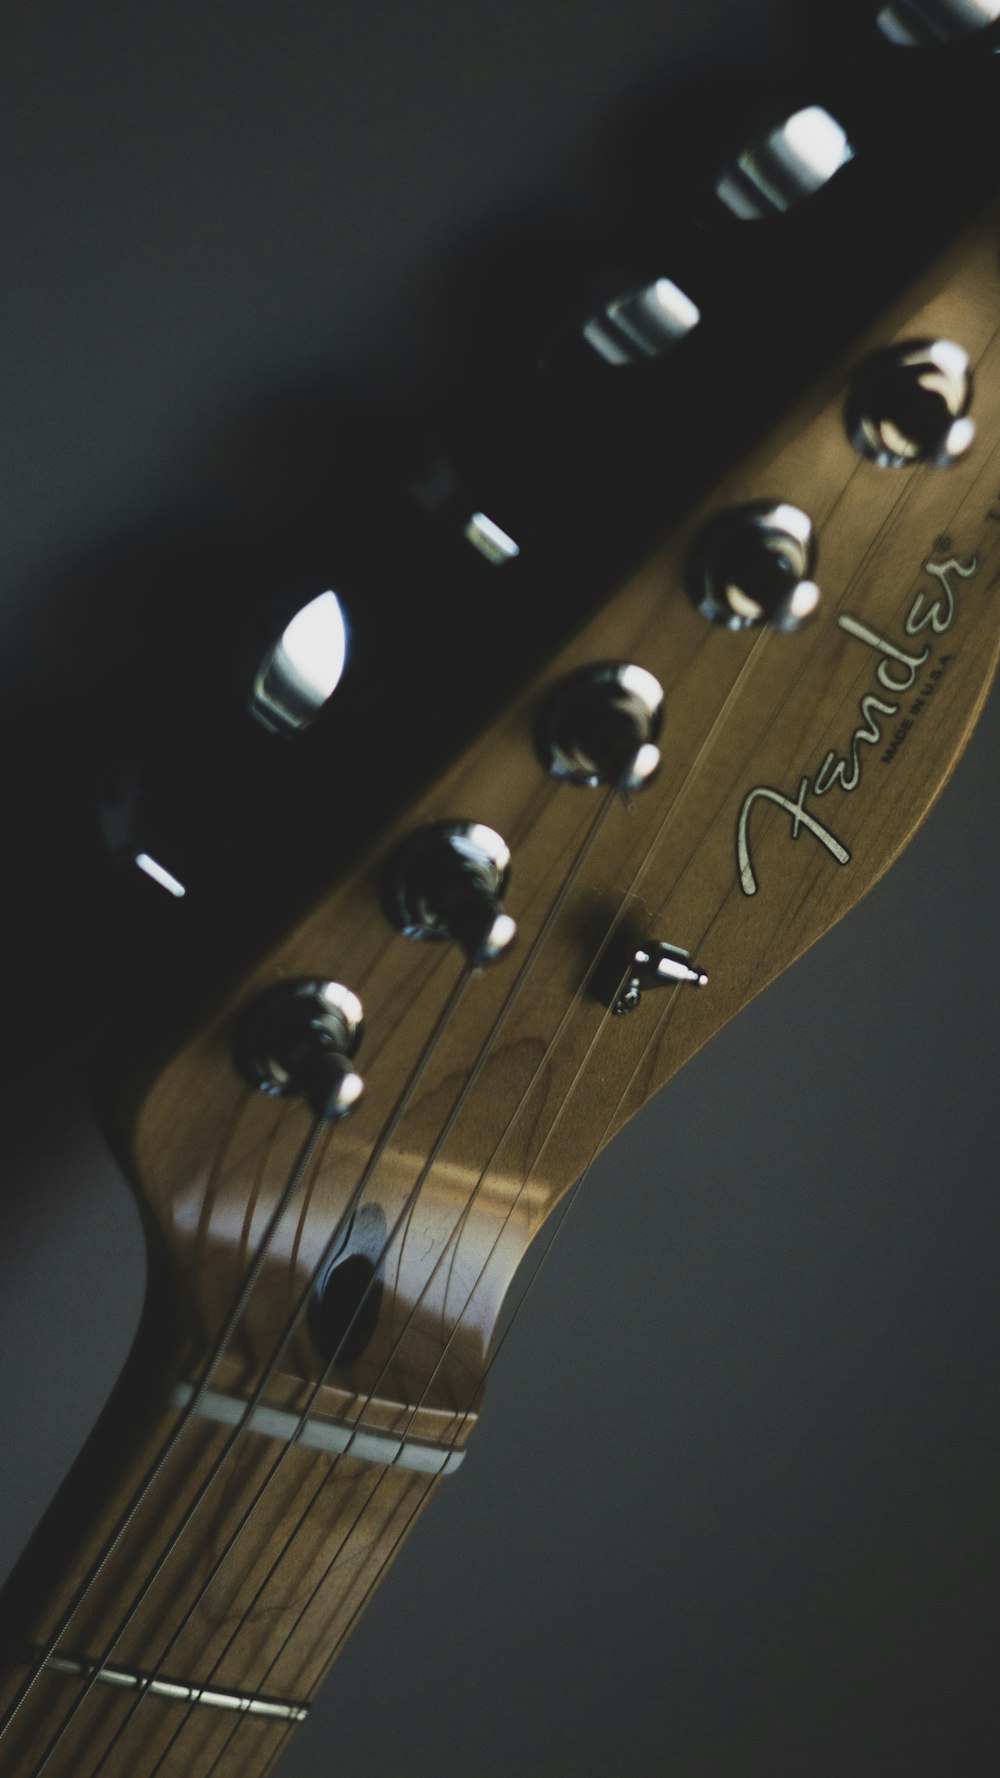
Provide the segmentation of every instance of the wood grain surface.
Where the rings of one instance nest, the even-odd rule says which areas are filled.
[[[509,903],[522,935],[513,956],[473,980],[369,1189],[389,1225],[404,1218],[386,1265],[382,1313],[370,1346],[318,1404],[328,1417],[408,1430],[447,1446],[470,1430],[507,1286],[531,1241],[574,1181],[622,1124],[721,1026],[844,914],[887,868],[931,806],[961,753],[996,669],[1000,470],[997,214],[992,211],[605,606],[462,759],[309,912],[151,1084],[124,1136],[140,1201],[182,1306],[179,1368],[192,1376],[226,1312],[307,1130],[306,1112],[252,1095],[231,1064],[232,1024],[253,995],[281,979],[324,974],[346,982],[365,1001],[367,1094],[355,1118],[332,1134],[278,1238],[223,1377],[230,1390],[249,1393],[463,967],[454,948],[410,944],[386,924],[376,893],[384,860],[399,837],[427,821],[466,816],[491,824],[511,843],[515,864]],[[293,1450],[257,1529],[178,1639],[171,1674],[202,1684],[305,1493],[321,1482],[315,1504],[222,1669],[230,1686],[309,1697],[429,1488],[426,1478]],[[976,365],[977,446],[950,472],[882,472],[859,460],[845,437],[842,406],[852,365],[873,345],[929,335],[959,338]],[[703,623],[683,591],[689,547],[708,517],[734,502],[782,497],[808,510],[820,532],[819,617],[795,634],[728,635]],[[663,773],[631,806],[548,780],[533,749],[535,713],[548,690],[574,668],[602,658],[635,661],[659,676],[667,694]],[[115,1657],[150,1671],[273,1454],[269,1442],[248,1437],[229,1473]],[[756,786],[794,798],[831,752],[848,760],[882,661],[924,655],[878,743],[860,747],[861,782],[808,803],[851,860],[844,864],[772,802],[753,810],[752,846],[758,893],[745,895],[736,864],[740,812]],[[619,923],[690,949],[710,977],[706,990],[646,998],[634,1017],[616,1020],[586,990],[590,968]],[[218,1430],[200,1427],[96,1597],[81,1614],[65,1647],[91,1656],[165,1532],[223,1447]],[[265,1772],[281,1738],[247,1719],[221,1756],[222,1732],[196,1711],[160,1770]],[[98,1685],[48,1771],[91,1772],[128,1706]],[[110,1775],[152,1772],[173,1732],[169,1706],[149,1698],[103,1768]],[[25,1708],[11,1778],[25,1778],[73,1681],[45,1676]],[[83,1568],[165,1430],[156,1413],[116,1476],[78,1559]],[[918,594],[935,588],[925,564],[954,562],[955,620],[943,634],[905,631]],[[288,1350],[270,1400],[297,1406],[321,1370],[304,1338]],[[320,1575],[324,1551],[347,1532],[343,1559],[300,1622],[303,1593]],[[537,958],[531,948],[584,846],[588,859]],[[458,1102],[460,1113],[411,1210],[408,1196]],[[42,1637],[72,1585],[65,1572],[33,1634]],[[837,623],[847,613],[898,652],[864,644]],[[914,726],[888,759],[895,727],[919,700]],[[172,1377],[148,1377],[153,1410]],[[465,1081],[488,1045],[487,1059],[466,1098]],[[373,1498],[354,1529],[362,1494]]]

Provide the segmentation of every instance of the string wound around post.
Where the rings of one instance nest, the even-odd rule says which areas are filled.
[[[627,798],[651,782],[663,763],[657,743],[663,722],[664,694],[659,681],[645,669],[629,663],[601,662],[577,671],[555,685],[541,708],[535,740],[543,763],[554,776],[587,788],[611,785]]]
[[[251,1086],[274,1097],[304,1097],[317,1118],[328,1123],[338,1121],[354,1110],[364,1091],[364,1081],[351,1064],[363,1031],[363,1007],[357,996],[342,984],[318,978],[306,978],[278,984],[259,995],[240,1015],[233,1037],[233,1058],[238,1071]]]

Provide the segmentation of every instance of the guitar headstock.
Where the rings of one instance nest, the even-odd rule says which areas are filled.
[[[298,980],[337,980],[364,1002],[365,1037],[355,1060],[368,1088],[349,1123],[337,1124],[303,1200],[270,1255],[267,1308],[249,1311],[243,1360],[260,1358],[315,1267],[372,1155],[379,1153],[368,1206],[390,1236],[382,1273],[381,1322],[328,1393],[329,1410],[375,1387],[389,1420],[409,1402],[429,1438],[456,1412],[468,1423],[509,1277],[552,1208],[618,1128],[731,1017],[840,919],[887,869],[932,806],[962,751],[996,670],[1000,534],[1000,349],[996,336],[997,218],[991,211],[664,543],[459,759],[316,902],[154,1080],[135,1108],[128,1142],[142,1197],[174,1264],[196,1350],[228,1302],[310,1124],[308,1104],[256,1093],[234,1060],[234,1035],[261,997]],[[418,836],[466,821],[501,839],[514,861],[505,911],[516,921],[450,1012],[457,986],[489,923],[461,945],[413,942],[418,916],[401,911],[394,863]],[[581,770],[571,771],[572,733],[552,771],[552,708],[581,722]],[[292,1395],[315,1375],[317,1358],[303,1334],[284,1380]],[[507,860],[495,857],[477,890],[497,915]],[[612,702],[573,718],[597,663]],[[622,768],[621,721],[635,725],[635,772]],[[784,600],[761,624],[777,574]],[[416,1071],[420,1078],[398,1119],[394,1109]],[[599,769],[602,745],[619,760],[614,773]],[[607,663],[625,663],[639,673],[608,678]],[[902,382],[884,376],[901,348]],[[655,946],[667,959],[654,992]]]

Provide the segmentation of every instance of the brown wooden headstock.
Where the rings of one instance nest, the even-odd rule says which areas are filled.
[[[576,635],[549,668],[261,962],[224,1009],[165,1067],[137,1107],[128,1140],[140,1193],[176,1271],[195,1355],[220,1324],[309,1126],[305,1107],[255,1095],[232,1065],[233,1024],[252,998],[279,981],[324,975],[345,982],[364,1000],[367,1034],[359,1059],[368,1093],[351,1121],[333,1129],[318,1166],[279,1232],[239,1356],[227,1361],[227,1383],[238,1391],[260,1367],[312,1270],[463,969],[457,947],[410,944],[385,919],[378,894],[383,861],[407,834],[429,822],[471,816],[500,832],[514,854],[510,907],[521,929],[520,947],[471,982],[364,1197],[374,1217],[390,1229],[431,1155],[435,1156],[386,1262],[378,1323],[364,1352],[324,1391],[323,1411],[381,1425],[409,1425],[423,1439],[460,1439],[476,1400],[504,1292],[524,1250],[558,1200],[613,1134],[720,1027],[849,910],[886,870],[934,803],[963,750],[997,667],[1000,548],[1000,219],[991,211]],[[653,672],[665,687],[664,769],[647,789],[610,807],[494,1042],[489,1034],[599,815],[602,795],[548,777],[535,751],[536,714],[552,687],[594,660],[632,661]],[[820,612],[794,633],[726,631],[704,622],[685,592],[686,567],[703,528],[723,510],[779,498],[809,513],[819,538]],[[844,422],[850,376],[868,354],[897,340],[959,340],[974,364],[976,444],[953,468],[880,469],[855,451]],[[616,931],[685,947],[710,977],[707,988],[646,994],[632,1017],[616,1017],[592,990],[592,968]],[[282,1363],[272,1399],[295,1404],[322,1367],[304,1329]],[[458,1103],[461,1108],[439,1154],[437,1140]],[[472,1089],[465,1083],[489,1044]]]

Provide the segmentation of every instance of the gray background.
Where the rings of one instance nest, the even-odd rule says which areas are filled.
[[[441,1490],[284,1759],[283,1773],[592,1774],[879,1774],[995,1771],[996,1417],[996,755],[1000,718],[992,709],[946,799],[888,881],[806,960],[716,1040],[595,1167],[493,1376],[489,1405],[465,1468]],[[4,303],[4,580],[9,672],[37,680],[44,723],[44,657],[60,615],[65,563],[163,500],[197,465],[197,441],[246,400],[305,375],[341,372],[387,383],[420,363],[431,328],[438,267],[464,231],[521,204],[580,200],[616,112],[653,74],[702,70],[721,47],[784,45],[793,8],[761,4],[506,4],[242,7],[201,2],[143,17],[127,6],[41,6],[9,20],[8,193],[15,229]],[[92,1422],[127,1348],[142,1292],[142,1252],[129,1197],[69,1081],[50,1082],[42,1137],[5,1181],[2,1567],[11,1562]]]

